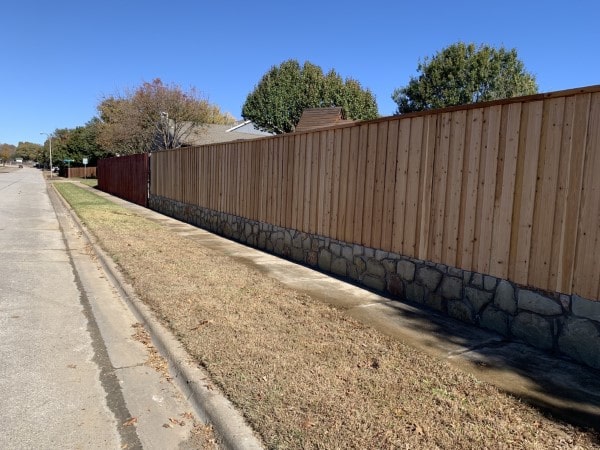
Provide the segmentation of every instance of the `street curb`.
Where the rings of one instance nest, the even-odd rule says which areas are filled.
[[[259,439],[247,423],[241,414],[210,380],[210,376],[195,363],[177,339],[154,316],[150,308],[141,301],[133,289],[120,273],[115,263],[99,246],[95,237],[91,234],[53,184],[48,183],[81,232],[86,241],[90,244],[100,264],[112,283],[138,320],[144,324],[151,336],[153,342],[161,354],[168,362],[173,380],[197,412],[202,421],[212,424],[215,432],[226,449],[235,450],[254,450],[265,449]]]

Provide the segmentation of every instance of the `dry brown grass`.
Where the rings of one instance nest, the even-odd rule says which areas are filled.
[[[532,449],[599,448],[597,434],[549,419],[535,409],[448,365],[348,318],[344,313],[291,289],[232,259],[202,247],[194,241],[174,235],[166,229],[81,189],[74,187],[63,191],[89,229],[97,236],[105,249],[118,263],[140,296],[183,343],[187,349],[209,372],[213,380],[241,411],[269,448],[379,448],[507,448]]]
[[[162,378],[171,382],[172,379],[170,375],[167,360],[161,355],[153,344],[151,336],[141,323],[136,323],[131,326],[135,330],[131,337],[145,346],[148,355],[144,364],[152,368],[161,375]]]

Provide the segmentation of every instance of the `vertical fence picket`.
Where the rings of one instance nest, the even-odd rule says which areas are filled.
[[[347,180],[346,215],[346,219],[345,236],[344,240],[353,243],[357,242],[354,239],[355,234],[356,206],[356,199],[359,181],[358,174],[359,157],[358,156],[360,152],[360,127],[353,127],[351,130],[349,140],[350,147],[349,156],[349,168]]]
[[[407,118],[399,121],[399,133],[397,149],[396,182],[394,194],[394,212],[392,238],[392,251],[398,253],[403,253],[404,249],[404,225],[406,213],[407,183],[408,185],[408,170],[410,147],[410,141],[411,119]]]
[[[553,231],[557,194],[557,186],[564,115],[565,98],[557,98],[545,102],[542,123],[540,150],[538,165],[538,178],[536,186],[536,197],[532,227],[532,241],[530,259],[531,265],[527,282],[537,285],[548,285],[550,273]]]
[[[403,253],[411,257],[415,257],[417,253],[417,239],[418,217],[419,211],[421,204],[420,200],[421,170],[423,150],[422,146],[423,140],[424,124],[425,120],[423,116],[412,118],[410,126],[409,152],[405,210],[404,219],[403,248]],[[421,211],[427,215],[428,211]]]
[[[334,239],[339,239],[338,230],[338,220],[341,214],[340,207],[341,173],[340,173],[342,161],[342,141],[343,129],[337,129],[333,132],[331,178],[331,196],[330,219],[329,230],[328,235]]]
[[[543,101],[538,101],[527,104],[526,121],[526,131],[520,137],[519,159],[517,173],[517,185],[515,203],[516,210],[513,216],[517,213],[518,221],[512,225],[517,227],[512,240],[510,272],[512,271],[511,277],[515,282],[526,285],[529,273],[532,225],[534,208],[538,161],[543,108]]]
[[[571,122],[572,126],[563,135],[563,152],[568,158],[568,164],[560,165],[567,177],[565,182],[564,205],[561,217],[561,227],[559,243],[557,254],[556,282],[551,285],[557,292],[570,292],[573,288],[573,282],[576,248],[578,240],[578,220],[574,220],[580,213],[582,187],[585,158],[585,152],[590,106],[591,95],[587,94],[570,99],[569,104],[573,112],[568,114],[570,118],[567,123]]]
[[[382,212],[381,249],[388,251],[392,251],[393,222],[394,214],[394,195],[396,183],[396,177],[398,137],[398,132],[399,120],[389,121],[387,132],[387,136],[385,148],[386,153],[385,158],[384,188],[383,197]]]
[[[464,151],[466,120],[466,110],[452,112],[451,122],[449,156],[448,160],[447,183],[447,188],[445,194],[444,230],[443,237],[442,259],[444,263],[453,266],[457,265],[458,244],[460,205],[462,194],[462,174]]]
[[[361,244],[371,247],[374,235],[374,210],[375,182],[377,166],[377,150],[378,128],[379,124],[370,124],[367,129],[368,136],[367,139],[365,176],[364,199],[364,203],[362,215],[362,235]]]
[[[507,279],[510,248],[512,215],[515,190],[515,184],[518,156],[518,150],[521,115],[521,103],[508,104],[506,108],[506,120],[501,130],[501,138],[500,142],[502,157],[499,161],[499,167],[496,191],[496,202],[494,206],[493,231],[492,253],[493,257],[490,263],[490,274]]]
[[[600,265],[600,185],[597,180],[600,168],[600,93],[594,93],[591,101],[585,150],[585,157],[578,236],[579,240],[575,257],[575,269],[573,281],[575,293],[586,298],[595,298],[600,296],[599,290],[600,278],[598,274]]]
[[[384,216],[384,207],[385,187],[386,175],[388,122],[382,122],[378,124],[377,135],[375,173],[373,203],[371,242],[370,246],[377,248],[382,248],[382,239]]]
[[[350,179],[351,175],[350,170],[350,150],[351,146],[350,142],[352,129],[356,127],[351,128],[347,127],[342,129],[341,134],[340,158],[339,195],[337,221],[337,234],[336,238],[342,241],[346,241],[346,224],[349,222],[351,217],[348,213],[347,201],[349,189],[349,183],[355,181]]]

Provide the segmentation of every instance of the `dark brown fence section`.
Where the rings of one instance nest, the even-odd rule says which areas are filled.
[[[149,158],[148,154],[136,154],[127,156],[108,158],[99,160],[97,168],[98,188],[103,191],[140,205],[147,206],[148,202]]]

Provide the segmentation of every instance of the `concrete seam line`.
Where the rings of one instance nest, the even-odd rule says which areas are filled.
[[[53,190],[82,233],[83,237],[91,246],[107,276],[138,319],[146,325],[153,340],[161,353],[167,360],[171,368],[175,371],[174,378],[178,386],[202,418],[213,425],[217,434],[221,438],[227,449],[235,450],[256,449],[265,449],[240,413],[225,396],[215,389],[207,387],[210,377],[204,370],[191,362],[191,358],[182,345],[155,317],[149,307],[140,300],[131,286],[124,280],[114,262],[97,244],[97,239],[92,235],[56,188],[52,185]]]

